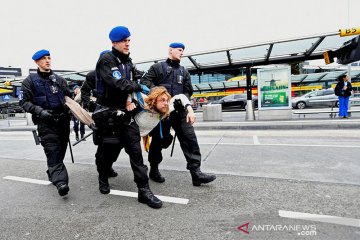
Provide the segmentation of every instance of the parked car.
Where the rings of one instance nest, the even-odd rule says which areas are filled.
[[[322,90],[318,90],[310,92],[298,97],[292,98],[292,107],[294,108],[303,109],[309,107],[339,107],[338,98],[334,93],[334,89],[324,89]]]
[[[11,102],[0,102],[0,114],[13,113],[22,113],[24,112],[23,108],[19,106],[19,102],[18,101],[15,101]]]
[[[208,104],[220,104],[222,105],[222,109],[227,110],[236,110],[245,109],[247,102],[247,94],[232,94],[234,95],[229,95],[222,98],[218,100],[214,101]],[[258,103],[258,98],[256,95],[252,95],[252,100],[254,104],[254,105],[257,109]]]

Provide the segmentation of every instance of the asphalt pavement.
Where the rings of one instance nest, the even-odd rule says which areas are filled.
[[[90,138],[73,147],[75,164],[71,163],[69,151],[64,159],[70,176],[70,194],[60,198],[55,188],[47,181],[45,157],[41,146],[36,146],[30,131],[35,126],[26,126],[24,119],[11,119],[9,128],[7,120],[1,120],[0,142],[1,146],[0,167],[0,239],[187,239],[335,239],[360,239],[360,161],[360,133],[358,129],[360,118],[355,115],[349,119],[330,119],[326,116],[316,116],[284,121],[245,121],[245,112],[223,113],[223,121],[213,122],[203,122],[201,113],[196,113],[198,121],[195,126],[202,154],[202,171],[217,174],[217,179],[212,183],[199,187],[192,186],[190,175],[186,168],[186,162],[177,141],[174,150],[174,156],[170,157],[170,148],[163,151],[164,160],[160,166],[161,171],[166,180],[163,184],[150,181],[151,188],[156,195],[161,196],[164,202],[163,208],[155,210],[137,202],[135,185],[127,154],[123,150],[114,166],[120,176],[110,179],[111,195],[99,194],[94,156],[96,149]],[[146,165],[147,152],[143,152]],[[70,135],[74,144],[74,133]]]

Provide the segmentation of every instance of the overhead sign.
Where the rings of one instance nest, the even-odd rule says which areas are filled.
[[[334,62],[334,52],[332,51],[326,51],[328,52],[324,52],[324,59],[326,64],[330,64]]]
[[[355,35],[360,34],[360,27],[356,28],[344,29],[339,29],[340,35],[340,37]]]

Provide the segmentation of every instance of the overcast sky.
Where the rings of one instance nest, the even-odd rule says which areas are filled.
[[[53,69],[85,70],[94,68],[99,54],[103,50],[112,48],[108,35],[109,31],[114,27],[120,25],[127,26],[131,33],[131,57],[136,61],[166,57],[169,43],[174,41],[183,42],[186,46],[186,53],[190,53],[238,46],[246,44],[332,32],[345,27],[360,27],[360,0],[249,0],[179,0],[175,1],[165,0],[89,0],[85,1],[67,0],[2,0],[0,16],[0,67],[6,67],[10,66],[28,68],[36,66],[31,59],[34,52],[40,49],[50,49],[53,61]]]

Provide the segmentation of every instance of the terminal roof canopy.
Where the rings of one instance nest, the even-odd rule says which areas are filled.
[[[338,32],[333,33],[322,34],[298,38],[275,41],[253,44],[230,48],[195,53],[185,54],[181,62],[188,69],[191,74],[198,74],[210,72],[220,72],[233,69],[238,69],[242,67],[249,67],[276,64],[288,63],[302,61],[318,59],[322,59],[324,51],[339,49],[346,41],[350,40],[354,36],[340,37]],[[195,85],[195,90],[200,91],[239,87],[245,86],[246,83],[238,82],[225,82],[201,84]],[[320,81],[321,79],[336,78],[337,72],[333,73],[326,73],[307,75],[302,75],[292,76],[292,83],[301,82]],[[62,74],[68,81],[84,81],[86,74],[91,70],[85,71]],[[147,71],[151,65],[159,61],[165,60],[167,58],[160,58],[146,61],[135,62],[138,69],[142,71]],[[359,76],[358,72],[354,71],[352,74]],[[252,84],[256,83],[255,79]]]
[[[338,32],[323,34],[299,38],[253,44],[236,47],[189,54],[185,54],[181,62],[190,72],[192,74],[217,71],[242,67],[287,63],[310,60],[319,59],[323,58],[323,52],[330,50],[335,50],[341,47],[346,41],[350,40],[354,36],[340,37]],[[137,68],[143,71],[147,71],[152,64],[159,61],[165,60],[165,58],[146,61],[137,62]]]

